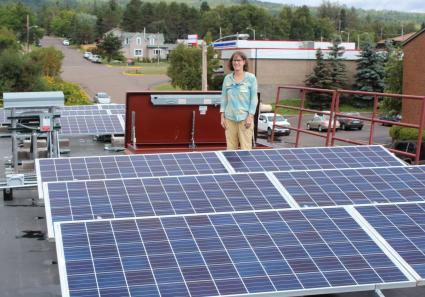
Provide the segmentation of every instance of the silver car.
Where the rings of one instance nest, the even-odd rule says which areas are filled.
[[[307,123],[307,129],[310,130],[315,129],[319,131],[320,132],[328,130],[329,122],[329,115],[323,114],[315,114],[312,119],[310,119]],[[338,129],[340,128],[340,124],[338,120],[336,122],[336,129]],[[331,125],[333,125],[333,121],[332,120]]]

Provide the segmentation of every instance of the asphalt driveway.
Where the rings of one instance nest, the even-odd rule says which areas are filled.
[[[123,75],[124,68],[120,67],[109,67],[105,65],[92,63],[83,58],[83,53],[80,51],[71,47],[62,45],[62,39],[60,38],[45,36],[41,42],[41,46],[53,46],[62,51],[65,56],[62,68],[62,78],[67,81],[77,83],[82,86],[90,97],[99,92],[106,92],[111,95],[113,103],[125,103],[125,97],[127,92],[132,91],[143,91],[148,90],[155,85],[168,82],[169,78],[165,75],[151,75],[131,76]]]

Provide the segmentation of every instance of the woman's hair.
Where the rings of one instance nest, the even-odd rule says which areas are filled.
[[[232,63],[235,56],[238,56],[245,61],[244,65],[243,70],[246,71],[248,71],[249,67],[247,56],[242,52],[240,51],[235,51],[230,58],[228,64],[230,70],[233,71],[234,71],[233,65]]]

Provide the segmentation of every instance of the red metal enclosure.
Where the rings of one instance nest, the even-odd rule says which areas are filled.
[[[424,116],[425,114],[425,96],[419,96],[400,94],[378,93],[374,92],[356,91],[339,89],[337,90],[322,89],[294,86],[279,86],[277,92],[275,106],[275,114],[280,107],[299,111],[298,116],[297,128],[290,127],[290,129],[296,131],[295,147],[298,147],[301,133],[309,134],[319,137],[324,138],[326,146],[335,145],[335,141],[339,141],[354,144],[374,144],[374,126],[377,124],[389,124],[398,126],[418,129],[418,137],[416,140],[416,153],[414,154],[393,149],[390,151],[406,156],[415,158],[415,163],[419,165],[419,160],[422,142],[422,137],[425,126]],[[358,116],[350,115],[349,117],[352,118],[370,122],[371,126],[369,134],[369,140],[367,143],[360,141],[336,136],[336,125],[337,117],[348,117],[342,113],[339,110],[341,95],[355,95],[366,95],[373,98],[373,109],[371,117]],[[388,97],[401,100],[407,99],[419,102],[420,110],[417,111],[420,113],[420,120],[419,125],[406,122],[395,122],[379,119],[378,114],[378,107],[379,99]],[[301,123],[303,112],[322,113],[329,115],[329,126],[333,129],[327,129],[326,135],[314,132],[301,128]],[[330,110],[325,112],[319,110],[309,109],[304,107],[306,94],[311,92],[318,93],[327,93],[331,95]],[[288,106],[279,104],[281,89],[288,89],[299,90],[300,96],[300,107]],[[272,133],[272,142],[274,138],[274,128],[279,126],[274,123]]]
[[[126,98],[126,110],[125,145],[128,153],[172,152],[185,151],[212,150],[222,150],[226,149],[226,143],[224,131],[220,123],[220,104],[212,104],[205,98],[205,104],[191,104],[186,98],[192,95],[220,95],[222,92],[214,91],[154,92],[128,92]],[[173,104],[158,105],[152,103],[151,96],[164,96],[171,95],[179,98]],[[135,112],[134,139],[132,135],[132,113]]]

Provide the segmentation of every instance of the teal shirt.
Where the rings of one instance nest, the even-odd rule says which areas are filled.
[[[255,75],[248,72],[244,72],[244,79],[238,83],[234,80],[233,72],[226,75],[223,82],[220,112],[224,112],[225,118],[238,122],[245,120],[249,114],[255,115],[258,102],[257,91],[257,81]]]

